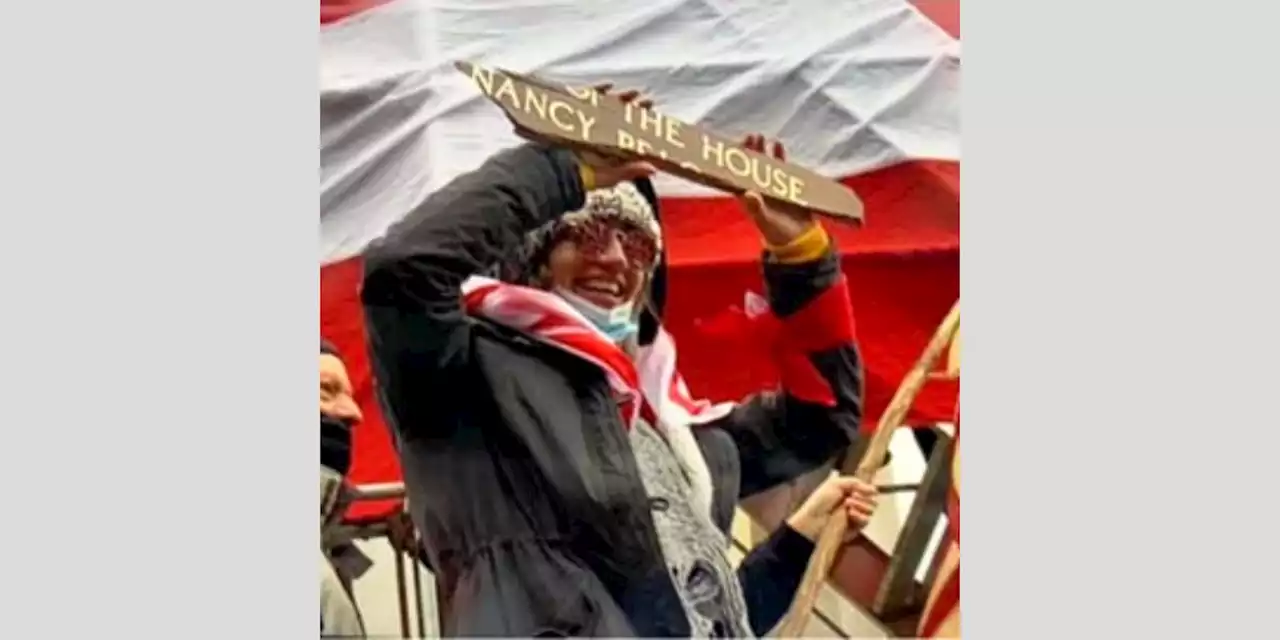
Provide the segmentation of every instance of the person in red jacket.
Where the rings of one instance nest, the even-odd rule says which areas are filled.
[[[830,461],[856,437],[861,416],[861,369],[846,286],[832,241],[810,212],[772,206],[752,192],[742,197],[745,211],[761,230],[767,296],[783,332],[782,388],[763,391],[739,403],[712,404],[694,399],[678,372],[674,342],[660,325],[665,276],[658,202],[648,178],[654,167],[538,144],[527,144],[500,153],[425,199],[366,253],[362,298],[377,392],[399,448],[410,509],[444,593],[443,633],[464,636],[748,637],[767,633],[787,610],[820,531],[833,512],[863,525],[874,507],[873,489],[848,477],[831,480],[735,570],[727,559],[727,534],[739,499],[785,483]],[[748,145],[763,150],[763,138],[751,137]]]

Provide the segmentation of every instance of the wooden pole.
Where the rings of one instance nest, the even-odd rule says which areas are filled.
[[[881,418],[864,454],[855,467],[842,469],[842,473],[854,475],[864,481],[871,482],[876,472],[883,464],[893,433],[904,421],[916,398],[928,380],[935,364],[947,350],[959,327],[959,303],[958,299],[938,328],[914,367],[907,373]],[[802,637],[820,590],[830,572],[847,530],[848,518],[832,517],[822,532],[786,619],[779,628],[778,637]]]

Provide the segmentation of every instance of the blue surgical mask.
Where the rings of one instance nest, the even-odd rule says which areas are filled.
[[[629,303],[610,309],[606,309],[587,300],[566,289],[558,287],[553,291],[561,297],[616,343],[621,343],[639,331],[639,326],[634,317],[634,305]]]

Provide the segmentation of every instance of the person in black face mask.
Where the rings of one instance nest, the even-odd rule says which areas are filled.
[[[346,368],[334,346],[322,339],[319,358],[321,447],[321,537],[322,541],[320,574],[321,610],[321,636],[364,637],[365,631],[351,591],[351,582],[360,570],[343,569],[342,565],[350,565],[350,560],[367,561],[352,544],[332,545],[325,541],[325,527],[340,519],[339,500],[351,462],[352,428],[362,420],[362,414],[352,395],[352,388]]]
[[[359,407],[353,398],[351,385],[345,366],[336,350],[331,343],[322,340],[319,359],[320,387],[321,464],[344,477],[350,469],[352,429],[363,417]]]

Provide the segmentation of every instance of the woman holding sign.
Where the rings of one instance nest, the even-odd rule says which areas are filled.
[[[362,292],[373,364],[386,417],[396,434],[412,511],[444,594],[443,631],[448,636],[619,636],[740,637],[764,634],[775,625],[791,602],[818,534],[833,514],[860,528],[874,510],[874,489],[849,478],[831,478],[735,571],[727,560],[727,534],[738,500],[791,480],[827,462],[847,445],[860,424],[860,366],[846,286],[828,236],[808,212],[778,210],[749,192],[742,202],[764,237],[767,292],[781,330],[783,389],[763,392],[740,403],[716,405],[693,399],[675,368],[675,346],[659,323],[663,297],[662,240],[648,163],[606,161],[591,155],[531,143],[503,152],[431,196],[369,251]],[[764,140],[753,136],[747,145],[761,151]]]

